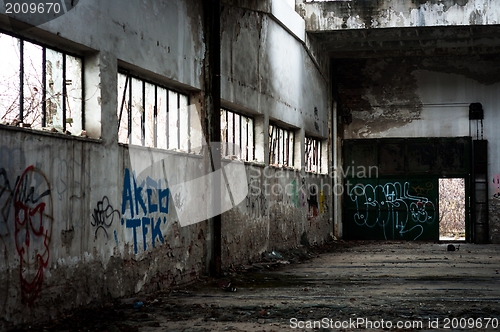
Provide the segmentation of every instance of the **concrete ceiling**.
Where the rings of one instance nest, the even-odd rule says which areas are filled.
[[[488,26],[448,26],[426,27],[383,28],[371,29],[357,29],[316,32],[309,32],[309,36],[321,45],[321,49],[333,58],[356,58],[398,56],[415,56],[457,54],[481,54],[500,53],[500,25],[490,25]]]

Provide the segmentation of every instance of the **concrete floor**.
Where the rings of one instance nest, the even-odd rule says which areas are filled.
[[[448,326],[450,331],[500,331],[500,245],[478,245],[461,243],[457,251],[447,251],[447,244],[408,242],[389,243],[385,242],[331,244],[325,252],[314,252],[314,258],[298,263],[287,264],[286,256],[273,264],[280,266],[271,270],[266,269],[266,264],[255,265],[253,269],[228,274],[226,280],[217,284],[209,279],[172,292],[143,297],[144,307],[133,309],[132,302],[140,298],[125,300],[105,317],[93,316],[94,324],[83,326],[81,330],[99,330],[104,325],[108,331],[318,331],[355,331],[359,329],[401,331],[419,330],[424,331],[442,331]],[[236,292],[223,291],[220,286],[229,281],[237,288]],[[47,326],[51,330],[66,330],[63,324]],[[76,315],[71,322],[79,321]]]

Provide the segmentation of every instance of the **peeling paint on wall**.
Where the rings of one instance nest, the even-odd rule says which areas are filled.
[[[335,1],[310,3],[303,1],[297,4],[299,14],[306,20],[306,31],[322,31],[346,29],[382,28],[399,27],[415,27],[452,25],[494,25],[500,23],[500,14],[498,3],[494,0],[450,0],[444,1],[414,0],[410,1],[400,0],[385,0],[374,2],[358,0],[351,1]]]
[[[436,130],[434,123],[430,126],[422,123],[440,119],[439,128],[433,136],[460,136],[469,135],[468,106],[483,94],[477,90],[482,85],[493,91],[500,78],[499,55],[456,55],[454,56],[415,57],[407,58],[384,58],[336,60],[335,65],[337,69],[336,77],[339,97],[339,108],[346,107],[352,112],[353,121],[349,126],[344,126],[345,138],[359,138],[382,137],[396,133],[403,136],[419,134],[425,136],[426,131]],[[471,83],[479,87],[471,89]]]
[[[419,118],[422,107],[417,91],[418,87],[413,72],[416,68],[414,64],[403,58],[387,58],[385,59],[360,59],[338,60],[336,64],[337,68],[337,82],[339,98],[339,106],[349,108],[353,116],[353,123],[346,128],[356,137],[368,137],[373,133],[382,132],[390,127],[403,126],[407,123]]]

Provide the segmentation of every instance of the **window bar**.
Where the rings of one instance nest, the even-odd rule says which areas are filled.
[[[248,135],[249,127],[249,118],[246,118],[246,143],[245,147],[246,155],[246,161],[247,161],[251,160],[249,154],[250,153],[249,148],[249,133]]]
[[[287,158],[286,160],[287,155],[286,151],[287,147],[288,137],[288,131],[284,129],[283,130],[283,139],[281,144],[282,152],[281,150],[282,160],[282,164],[283,166],[287,166]]]
[[[239,119],[240,117],[240,127],[239,125],[240,130],[240,134],[238,135],[240,138],[240,147],[239,145],[240,153],[240,159],[243,155],[243,146],[241,138],[241,127],[242,129],[241,123],[241,119],[243,118],[240,114]]]
[[[290,153],[289,151],[290,145],[290,141],[291,131],[287,130],[286,133],[286,142],[285,142],[283,147],[284,151],[284,161],[286,161],[286,166],[290,166],[290,161],[289,157]]]
[[[312,161],[312,169],[311,169],[314,173],[316,170],[317,161],[316,148],[316,143],[314,139],[311,139],[311,143]]]
[[[181,123],[181,108],[180,93],[177,93],[176,91],[177,99],[177,138],[178,150],[181,151],[181,136],[182,138],[181,131],[182,128]]]
[[[322,166],[321,160],[322,154],[322,146],[321,142],[318,142],[318,171],[320,174],[322,170],[321,166]]]
[[[42,101],[42,127],[46,127],[46,91],[47,87],[46,82],[46,49],[44,46],[42,49]]]
[[[19,97],[20,99],[19,103],[20,107],[19,114],[19,120],[22,124],[24,120],[24,67],[24,41],[21,39],[19,39],[20,47],[20,93]]]
[[[85,72],[84,63],[84,62],[80,57],[81,63],[81,68],[80,77],[82,94],[81,107],[81,118],[82,124],[81,122],[82,130],[85,130],[85,102],[84,104],[85,98],[85,82],[84,77],[85,77],[83,73]]]
[[[122,117],[123,110],[126,98],[126,93],[130,78],[130,76],[126,74],[125,75],[126,77],[125,84],[122,97],[122,101],[121,103],[119,119],[118,123],[118,127],[119,129],[120,125]]]
[[[287,139],[287,131],[284,129],[280,129],[280,136],[278,150],[279,148],[279,158],[280,156],[279,164],[283,166],[284,166],[286,161],[285,158],[286,154],[285,153],[285,142]]]
[[[309,157],[308,148],[309,140],[306,136],[305,141],[305,145],[304,149],[305,159],[306,171],[309,170]]]
[[[272,130],[273,132],[272,126],[269,126],[269,145],[268,143],[269,147],[269,164],[272,164],[271,156],[272,154]]]
[[[128,73],[127,75],[129,82],[130,80],[129,92],[128,111],[128,133],[129,145],[132,141],[132,91],[133,89],[132,78]]]
[[[146,104],[145,89],[145,85],[146,83],[143,79],[142,82],[142,107],[141,126],[141,142],[142,146],[145,146],[145,136],[146,112]]]
[[[316,173],[318,170],[318,141],[314,139],[312,140],[313,146],[313,154],[314,166],[313,168]]]
[[[232,112],[232,147],[232,151],[231,155],[234,156],[236,151],[235,150],[235,146],[236,142],[235,140],[236,130],[235,126],[236,122],[236,116],[234,112]]]
[[[317,151],[318,156],[318,160],[317,165],[318,165],[317,170],[318,168],[318,173],[322,172],[321,171],[321,143],[319,140],[317,144],[318,148],[318,153]]]
[[[290,136],[290,131],[286,131],[286,138],[287,136],[286,142],[283,147],[285,156],[284,157],[284,163],[286,163],[286,167],[287,166],[290,166],[289,152],[290,144],[289,140]],[[285,162],[285,159],[287,161]]]
[[[63,106],[63,111],[62,109],[63,115],[62,119],[63,125],[63,131],[65,134],[66,130],[66,115],[67,105],[66,101],[67,95],[66,74],[66,56],[67,55],[63,54],[63,80],[62,78],[63,84]]]
[[[280,138],[279,132],[280,134],[279,128],[275,127],[274,134],[273,132],[275,146],[273,151],[275,159],[275,164],[279,164],[279,136]]]
[[[276,128],[276,137],[277,141],[276,148],[276,154],[278,157],[278,159],[276,163],[277,164],[279,165],[281,160],[280,146],[281,144],[281,138],[283,134],[279,128]]]
[[[158,89],[157,85],[154,85],[155,92],[154,96],[155,100],[154,109],[154,120],[153,124],[154,124],[153,132],[154,136],[153,138],[154,144],[153,142],[155,149],[157,146],[157,133],[158,135],[157,125],[157,87]]]
[[[286,150],[286,154],[287,166],[291,166],[290,153],[290,143],[291,131],[288,131],[287,134]]]
[[[255,135],[253,131],[254,127],[254,122],[252,119],[252,129],[251,127],[252,131],[252,159],[250,160],[255,160]]]
[[[290,166],[293,166],[294,165],[294,161],[293,163],[295,156],[294,146],[295,138],[295,132],[292,132],[292,162]]]
[[[225,137],[226,144],[225,151],[227,157],[230,154],[229,149],[230,148],[229,145],[229,111],[225,110],[226,122],[225,134],[226,138]]]
[[[165,89],[166,97],[166,113],[167,111],[166,118],[166,149],[168,149],[170,148],[169,143],[169,112],[170,108],[169,99],[169,90],[167,89]]]
[[[269,163],[272,164],[273,164],[274,159],[273,161],[272,157],[274,156],[274,142],[273,138],[274,134],[274,126],[270,126],[270,132],[269,134],[270,138],[269,155]]]
[[[313,166],[311,154],[311,139],[309,138],[307,138],[306,157],[307,155],[307,170],[310,171],[311,171]]]
[[[187,120],[188,124],[187,128],[188,132],[187,134],[188,142],[188,153],[191,152],[191,118],[189,108],[189,96],[187,99],[186,111],[187,113]]]
[[[311,144],[310,157],[311,163],[310,170],[311,172],[315,172],[316,168],[316,157],[315,144],[314,139],[311,139]]]

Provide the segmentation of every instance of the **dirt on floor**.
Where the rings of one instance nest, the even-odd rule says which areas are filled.
[[[18,331],[185,331],[193,332],[212,331],[350,331],[362,330],[371,331],[387,330],[392,331],[500,331],[500,245],[480,245],[460,243],[382,242],[353,242],[333,241],[324,246],[308,248],[303,247],[281,252],[264,253],[262,262],[247,266],[241,266],[226,272],[223,279],[204,278],[195,283],[157,294],[140,294],[135,298],[122,299],[104,307],[78,310],[65,319],[30,327],[18,327]]]

